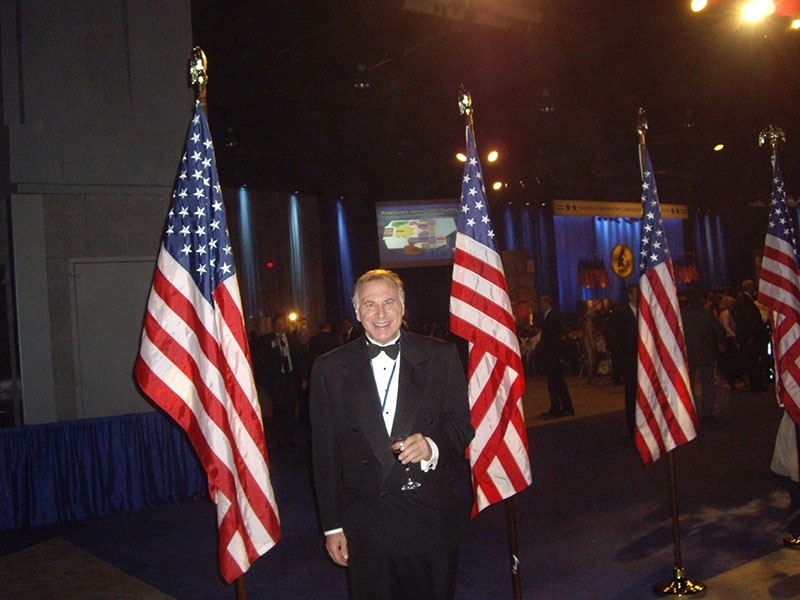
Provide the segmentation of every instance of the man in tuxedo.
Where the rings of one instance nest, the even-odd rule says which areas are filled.
[[[406,598],[450,599],[454,596],[460,518],[453,470],[464,458],[465,450],[473,436],[464,372],[453,344],[400,330],[405,307],[402,282],[394,272],[379,269],[365,273],[355,284],[353,302],[358,319],[367,335],[318,358],[312,370],[311,405],[313,470],[320,518],[328,554],[335,563],[348,568],[351,598],[383,600]],[[409,478],[420,485],[414,489],[403,489]],[[391,443],[396,436],[403,441]]]
[[[557,313],[552,310],[552,299],[548,296],[541,296],[540,301],[540,309],[542,314],[541,335],[538,351],[542,367],[546,375],[551,406],[542,416],[547,417],[560,417],[574,415],[570,393],[564,376],[563,353],[563,342],[568,332]]]
[[[640,291],[638,284],[632,284],[627,287],[626,293],[628,301],[626,305],[613,313],[609,325],[609,342],[613,360],[622,377],[625,388],[625,400],[626,424],[630,435],[634,436],[635,426],[635,408],[637,399],[638,339],[638,316]]]
[[[294,422],[301,388],[307,385],[307,377],[304,362],[304,349],[298,337],[290,332],[288,318],[282,314],[275,314],[272,318],[273,331],[268,333],[259,340],[258,356],[263,365],[265,385],[272,402],[272,419],[278,444],[283,445],[290,443],[293,434]]]

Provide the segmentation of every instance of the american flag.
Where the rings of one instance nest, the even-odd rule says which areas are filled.
[[[776,155],[773,167],[773,184],[770,215],[759,279],[759,302],[771,309],[773,349],[777,374],[776,389],[779,401],[796,423],[800,423],[800,408],[797,403],[800,396],[800,282],[798,278],[798,261],[794,226],[786,200],[786,191]]]
[[[280,536],[279,518],[270,479],[262,418],[254,382],[237,281],[208,124],[203,109],[198,103],[190,127],[168,216],[145,317],[135,375],[143,391],[186,431],[207,473],[210,496],[217,506],[220,571],[228,584],[248,570],[252,562],[275,544]]]
[[[471,465],[475,502],[472,515],[492,504],[509,497],[530,485],[532,481],[522,403],[525,381],[515,324],[501,259],[495,247],[480,166],[472,131],[468,125],[466,132],[467,151],[458,221],[450,307],[451,331],[469,341],[468,377],[471,418],[476,434],[468,450]]]
[[[649,465],[663,454],[696,437],[697,419],[687,364],[682,322],[674,279],[673,269],[662,220],[653,170],[649,155],[645,149],[642,173],[642,236],[640,254],[640,293],[638,327],[639,331],[636,420],[635,442],[644,462]]]

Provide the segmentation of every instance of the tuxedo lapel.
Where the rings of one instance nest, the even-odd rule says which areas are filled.
[[[392,435],[408,435],[414,433],[413,429],[418,411],[424,398],[423,382],[420,381],[420,364],[424,361],[424,357],[420,355],[414,341],[409,335],[401,342],[400,363],[400,375],[398,383],[398,393],[396,410],[392,428]]]
[[[359,345],[351,360],[345,363],[342,368],[346,380],[350,385],[350,398],[353,403],[353,409],[359,427],[368,441],[384,472],[389,471],[396,461],[390,450],[390,442],[382,416],[379,396],[376,388],[374,376],[367,353],[366,344]]]

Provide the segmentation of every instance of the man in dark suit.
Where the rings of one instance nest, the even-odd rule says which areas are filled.
[[[272,402],[272,419],[278,444],[283,445],[290,443],[293,433],[295,415],[301,388],[307,385],[307,376],[304,361],[304,349],[299,338],[289,331],[289,322],[286,316],[279,313],[272,317],[273,331],[260,338],[258,346],[258,357],[263,365],[265,386]]]
[[[568,332],[557,313],[552,309],[552,299],[548,296],[541,296],[540,301],[540,309],[542,314],[541,335],[538,351],[542,368],[546,374],[551,405],[549,410],[543,413],[542,417],[558,417],[574,415],[570,393],[564,376],[563,353],[563,342]]]
[[[622,377],[625,388],[625,403],[626,423],[629,433],[633,437],[635,429],[635,408],[637,399],[638,339],[638,315],[640,290],[638,284],[631,284],[626,289],[627,304],[614,312],[611,317],[608,330],[608,340],[612,356],[612,360]]]
[[[744,280],[742,284],[742,290],[737,299],[734,309],[734,321],[736,325],[736,338],[740,348],[742,363],[748,376],[749,390],[754,391],[760,391],[766,389],[766,383],[768,367],[767,347],[769,342],[769,333],[760,309],[756,303],[757,293],[757,288],[753,280]]]
[[[691,387],[694,393],[696,386],[696,379],[699,374],[701,390],[700,404],[696,402],[696,408],[702,424],[710,425],[714,417],[714,409],[716,400],[715,391],[715,377],[719,346],[725,341],[725,333],[721,325],[709,307],[705,305],[706,300],[701,290],[691,286],[686,293],[686,299],[681,308],[681,312]]]
[[[346,344],[361,336],[364,333],[355,327],[353,321],[350,317],[344,317],[341,324],[340,339],[341,346],[342,345]]]
[[[353,303],[366,335],[317,359],[312,371],[311,402],[313,468],[321,524],[326,536],[326,550],[336,564],[347,567],[352,598],[383,600],[405,598],[451,599],[454,594],[460,520],[452,469],[464,459],[464,452],[473,436],[464,372],[453,344],[399,330],[404,312],[404,294],[401,280],[391,271],[375,270],[365,273],[355,285]],[[408,490],[409,480],[420,485]]]
[[[330,322],[325,321],[320,323],[318,332],[308,339],[307,361],[309,369],[313,366],[313,362],[320,356],[339,346],[336,336],[333,334]]]

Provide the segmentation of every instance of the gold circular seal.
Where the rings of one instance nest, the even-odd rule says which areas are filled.
[[[629,276],[633,269],[633,254],[630,248],[624,244],[619,244],[612,250],[611,262],[614,273],[621,278],[625,278]]]

